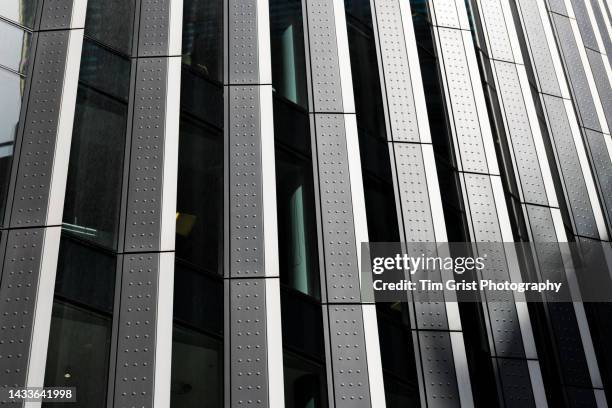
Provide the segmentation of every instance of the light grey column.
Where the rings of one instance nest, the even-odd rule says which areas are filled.
[[[546,150],[520,49],[518,36],[509,4],[498,0],[472,0],[472,8],[484,67],[490,72],[489,97],[499,111],[494,115],[502,143],[509,156],[506,160],[514,177],[506,177],[506,189],[517,192],[515,198],[519,203],[526,223],[536,262],[537,276],[541,279],[559,279],[559,271],[573,270],[570,259],[562,259],[561,249],[554,243],[567,241]],[[567,400],[576,400],[577,393],[570,387],[586,388],[580,392],[580,398],[595,405],[595,395],[592,388],[602,388],[600,375],[587,322],[575,317],[584,315],[583,304],[560,304],[550,303],[546,305],[552,342],[554,361],[548,362],[561,368],[561,384],[566,385]],[[560,275],[561,279],[571,290],[578,287],[572,272]],[[537,6],[533,1],[527,6],[536,9],[531,11],[537,16]],[[580,297],[580,293],[572,293],[576,299]],[[547,50],[540,43],[540,50]],[[591,230],[596,226],[591,222]]]
[[[170,405],[170,388],[175,228],[179,109],[181,36],[182,24],[182,0],[141,0],[138,5],[132,53],[132,72],[126,142],[118,251],[117,282],[111,352],[111,364],[107,405],[114,408],[140,406],[159,408]]]
[[[329,405],[335,407],[385,407],[382,372],[375,305],[362,303],[360,288],[361,243],[368,241],[365,207],[350,63],[344,5],[343,0],[304,0],[302,4],[305,12],[308,77],[309,107],[316,194],[323,310]]]
[[[278,253],[278,239],[276,213],[276,190],[272,101],[269,8],[267,0],[226,0],[225,5],[225,47],[226,52],[224,82],[225,106],[225,237],[225,407],[284,407],[284,394]]]
[[[55,280],[63,206],[81,53],[86,0],[48,0],[39,4],[34,30],[19,127],[15,146],[7,204],[1,233],[0,260],[0,359],[2,366],[0,373],[0,387],[43,387]],[[28,406],[40,406],[39,402]]]
[[[612,185],[609,181],[612,176],[612,145],[605,109],[610,110],[609,103],[609,77],[606,73],[604,61],[600,52],[600,46],[592,26],[588,11],[593,9],[584,4],[574,3],[579,6],[577,15],[570,0],[549,0],[547,16],[541,14],[541,18],[548,17],[559,50],[563,68],[568,79],[569,88],[592,172],[609,233],[612,223]],[[581,22],[580,25],[586,38],[582,36],[577,19],[578,15]],[[598,49],[587,48],[587,44]]]
[[[382,94],[395,187],[400,229],[403,242],[447,242],[446,228],[430,132],[416,42],[409,3],[397,0],[372,0],[371,4],[379,62]],[[458,306],[456,302],[414,302],[411,317],[415,351],[417,364],[421,364],[420,376],[421,405],[430,407],[445,406],[469,407],[474,405]],[[439,281],[449,277],[437,276]]]
[[[429,3],[435,43],[440,66],[454,148],[455,164],[459,175],[471,238],[476,242],[513,242],[514,238],[511,229],[488,117],[466,10],[464,2],[459,0],[433,0]],[[491,356],[499,392],[500,404],[511,405],[517,401],[526,406],[545,406],[546,402],[538,359],[526,304],[509,293],[498,295],[484,292],[482,306],[485,311]],[[521,281],[521,275],[516,264],[515,254],[509,251],[488,254],[492,267],[484,273],[488,276],[509,281]]]

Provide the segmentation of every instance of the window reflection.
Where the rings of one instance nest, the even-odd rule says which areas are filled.
[[[44,404],[42,406],[74,408],[101,408],[106,406],[107,384],[109,366],[112,323],[113,298],[115,279],[116,258],[92,248],[71,240],[63,238],[61,242],[53,307],[44,384],[48,387],[77,387],[77,402]]]
[[[78,90],[64,209],[64,230],[80,238],[112,249],[116,248],[118,235],[118,225],[127,117],[127,95],[129,91],[129,81],[111,80],[117,78],[129,78],[130,66],[128,61],[96,45],[85,42],[81,69],[82,75]]]
[[[273,86],[276,94],[307,109],[306,71],[304,44],[304,36],[302,18],[302,8],[300,0],[270,0],[271,40],[273,57],[272,62]]]
[[[38,0],[2,0],[0,3],[0,16],[8,19],[28,27],[33,28],[38,3]]]
[[[2,91],[2,98],[0,98],[0,220],[4,213],[11,170],[11,164],[16,134],[18,126],[20,111],[23,88],[25,82],[24,78],[16,74],[0,68],[0,88]]]
[[[31,40],[31,33],[5,22],[0,21],[0,37],[3,41],[0,41],[0,65],[20,73],[24,74],[26,70]]]
[[[223,25],[222,6],[223,2],[219,0],[184,0],[183,39],[183,63],[198,71],[202,76],[219,82],[223,82],[223,38],[222,29]]]
[[[85,30],[85,35],[116,50],[128,55],[131,55],[131,49],[135,4],[135,0],[88,0],[87,7]]]

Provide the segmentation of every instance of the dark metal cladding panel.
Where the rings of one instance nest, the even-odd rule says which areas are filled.
[[[604,18],[604,11],[602,11],[599,5],[598,0],[591,0],[591,4],[596,22],[599,28],[601,37],[603,41],[605,52],[607,55],[608,60],[612,65],[612,39],[607,32],[605,23]]]
[[[499,359],[498,357],[497,361],[499,372],[504,393],[505,406],[509,408],[521,408],[536,407],[531,384],[527,360],[505,359]]]
[[[510,142],[515,158],[519,181],[525,202],[544,205],[549,204],[545,191],[544,183],[534,142],[528,115],[515,64],[499,61],[493,61],[498,81],[499,91],[502,101],[506,124],[508,128]]]
[[[486,267],[482,272],[483,278],[499,282],[504,282],[510,279],[506,254],[503,248],[498,245],[487,245],[486,242],[503,242],[489,175],[464,174],[466,194],[469,205],[469,213],[472,223],[475,242],[484,243],[478,246],[480,252],[487,255]],[[498,356],[511,357],[524,357],[524,352],[516,308],[512,291],[485,291],[494,345],[494,354]]]
[[[348,156],[344,123],[344,114],[336,115],[315,115],[315,125],[321,209],[321,217],[323,225],[323,241],[327,287],[328,302],[333,303],[356,302],[360,301],[360,287],[351,193],[351,188],[348,163]]]
[[[228,24],[229,26],[229,48],[228,52],[229,64],[229,84],[259,84],[258,52],[257,39],[257,6],[258,2],[255,0],[229,0]]]
[[[334,398],[336,408],[371,408],[367,362],[362,310],[362,305],[328,305],[330,331],[331,351],[331,363],[333,372]]]
[[[268,407],[267,357],[265,293],[265,279],[231,279],[230,284],[230,326],[231,402],[231,407]]]
[[[308,37],[310,54],[311,82],[313,97],[314,112],[343,112],[340,75],[339,60],[337,52],[334,11],[333,2],[328,0],[306,0],[308,28]]]
[[[595,170],[596,181],[600,188],[600,196],[603,200],[604,209],[612,220],[612,163],[609,156],[604,137],[609,137],[597,132],[586,130],[585,132],[592,157],[592,165]]]
[[[136,254],[124,256],[121,282],[116,371],[115,376],[115,385],[114,406],[118,408],[145,407],[153,406],[156,329],[156,300],[158,296],[159,254]]]
[[[70,26],[72,15],[73,0],[44,0],[40,29],[45,30],[68,29]]]
[[[419,331],[418,336],[421,353],[421,357],[425,379],[425,389],[428,406],[439,408],[440,407],[460,407],[460,403],[450,337],[450,333],[446,332],[424,331]]]
[[[561,94],[558,81],[549,47],[548,47],[545,33],[542,18],[549,18],[545,15],[541,16],[536,2],[532,0],[517,0],[523,20],[525,28],[525,33],[529,44],[528,44],[535,67],[535,71],[540,85],[540,90],[542,93],[560,96]],[[553,43],[552,47],[557,47]]]
[[[460,28],[458,13],[455,2],[455,0],[433,0],[433,9],[435,17],[435,24],[439,26],[456,28]]]
[[[125,252],[147,252],[158,251],[160,247],[160,232],[162,197],[164,134],[165,125],[167,62],[165,58],[145,59],[138,59],[134,99],[134,111],[131,141],[130,160],[126,219]]]
[[[513,62],[514,58],[513,52],[500,0],[489,0],[480,2],[480,12],[486,26],[486,32],[490,45],[490,57],[494,59]]]
[[[549,122],[550,132],[558,158],[558,164],[565,188],[569,203],[569,207],[573,218],[577,234],[584,236],[595,238],[599,236],[584,177],[581,168],[577,152],[563,100],[549,95],[543,95],[544,103]]]
[[[229,181],[230,229],[230,277],[264,277],[264,266],[263,219],[261,160],[261,145],[258,86],[244,87],[232,86],[228,88],[229,96]]]
[[[376,8],[376,19],[377,17],[385,85],[391,131],[393,140],[417,142],[420,140],[411,80],[408,76],[410,71],[403,29],[403,24],[398,0],[382,0],[373,3]]]
[[[612,90],[601,54],[586,48],[587,57],[593,74],[595,84],[603,109],[607,124],[609,129],[612,129]]]
[[[591,94],[586,75],[579,53],[575,38],[574,37],[569,18],[555,14],[552,14],[551,20],[556,29],[557,37],[557,43],[561,49],[570,83],[579,112],[579,117],[583,126],[594,130],[601,131],[596,112],[593,97]]]
[[[24,130],[10,223],[11,227],[24,227],[43,226],[46,221],[53,163],[61,101],[69,32],[65,31],[40,32],[32,77],[32,82],[25,120]]]
[[[568,13],[565,4],[565,0],[547,0],[548,6],[548,10],[552,12],[566,16],[568,15]]]
[[[442,52],[440,62],[444,64],[446,75],[446,87],[450,97],[450,101],[454,119],[454,124],[459,146],[460,158],[463,170],[468,171],[484,173],[488,172],[477,110],[474,94],[473,87],[481,84],[472,84],[468,68],[468,64],[464,46],[462,34],[460,30],[440,28],[438,29]]]
[[[179,0],[141,0],[139,33],[138,42],[138,56],[166,56],[168,53],[170,6],[170,2]]]
[[[594,393],[592,389],[576,388],[570,387],[566,387],[569,402],[569,406],[573,408],[590,408],[598,406]]]
[[[571,0],[572,7],[575,15],[576,20],[581,36],[584,46],[593,50],[601,51],[598,46],[593,28],[590,21],[585,3],[590,0]]]
[[[1,307],[0,322],[0,387],[21,387],[25,386],[32,329],[40,270],[44,236],[44,229],[39,228],[8,231],[7,246],[2,271],[0,290],[0,301]]]

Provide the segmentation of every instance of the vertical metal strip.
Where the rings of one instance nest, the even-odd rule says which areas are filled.
[[[224,9],[226,58],[224,83],[225,95],[225,129],[226,221],[225,273],[226,289],[225,309],[226,345],[226,405],[238,408],[248,403],[257,406],[284,407],[284,397],[277,224],[276,215],[276,190],[272,99],[269,6],[267,0],[228,0]]]
[[[180,48],[182,32],[182,0],[141,0],[135,29],[132,56],[133,79],[129,95],[133,111],[128,120],[126,156],[124,168],[126,186],[123,190],[122,237],[118,253],[121,260],[118,270],[119,284],[115,295],[117,323],[113,330],[111,360],[115,364],[109,375],[109,402],[117,406],[135,406],[168,407],[170,403],[170,387],[174,266],[174,241],[178,160],[179,105],[180,79]]]
[[[324,319],[326,336],[327,364],[330,369],[328,383],[330,404],[339,407],[384,407],[385,403],[375,307],[361,303],[360,284],[361,243],[368,240],[359,149],[348,44],[348,38],[343,0],[304,0],[307,54],[308,58],[309,107],[313,145],[313,161],[318,183],[318,220],[320,224],[323,267],[321,273]]]
[[[83,39],[82,20],[73,15],[73,0],[49,0],[40,8],[36,20],[33,45],[29,59],[32,65],[26,81],[23,109],[13,163],[2,242],[7,244],[0,263],[0,339],[0,357],[6,367],[0,374],[1,387],[39,387],[43,386],[59,245],[60,228],[74,115],[81,49]],[[83,9],[84,0],[74,0],[74,6]]]

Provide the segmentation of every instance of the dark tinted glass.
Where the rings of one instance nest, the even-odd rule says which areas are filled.
[[[270,7],[273,87],[277,95],[302,106],[307,108],[306,70],[302,16],[302,8],[300,0],[270,0]]]
[[[193,330],[175,325],[173,334],[172,359],[171,408],[182,408],[223,407],[223,343],[221,339],[212,337]]]
[[[0,100],[0,219],[2,219],[7,199],[7,192],[10,175],[11,164],[14,146],[14,142],[18,126],[22,94],[25,81],[23,78],[16,74],[0,68],[0,90],[2,93]]]
[[[89,37],[126,54],[131,54],[131,48],[133,27],[135,4],[135,0],[89,0],[87,4],[87,9],[85,29],[85,34]]]
[[[97,408],[105,407],[111,340],[113,298],[115,279],[116,258],[70,240],[65,239],[61,242],[58,267],[45,374],[45,386],[77,387],[77,403],[53,404],[43,404],[50,407]]]
[[[222,0],[184,0],[183,9],[183,63],[191,67],[205,77],[221,82],[223,78],[223,31]]]
[[[26,68],[29,55],[29,51],[31,43],[31,34],[26,31],[8,23],[0,21],[0,45],[0,65],[17,72],[24,73]]]
[[[39,0],[2,0],[0,3],[0,16],[8,19],[28,27],[32,28],[34,24],[37,7]]]
[[[108,248],[115,248],[117,243],[119,210],[122,181],[122,167],[124,155],[127,114],[127,94],[129,90],[129,80],[130,66],[128,61],[100,47],[87,43],[84,48],[85,52],[81,69],[83,81],[79,86],[78,91],[64,210],[64,229],[74,235]]]
[[[328,406],[326,397],[325,380],[325,367],[321,364],[316,364],[290,352],[285,351],[283,358],[285,403],[287,407],[296,408],[323,408]]]

